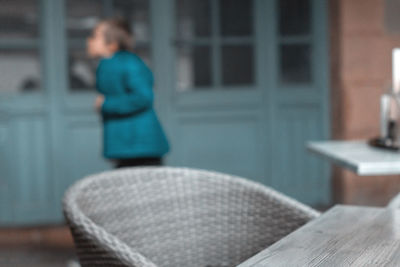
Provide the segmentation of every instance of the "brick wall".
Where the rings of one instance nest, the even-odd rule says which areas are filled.
[[[391,86],[391,52],[394,47],[400,47],[400,33],[391,33],[386,29],[384,21],[385,0],[330,0],[329,9],[330,16],[331,70],[332,128],[334,139],[367,139],[379,135],[379,103],[380,95]],[[351,172],[336,167],[333,171],[333,183],[335,202],[350,204],[375,205],[386,205],[387,201],[400,190],[400,176],[357,176]]]
[[[20,247],[24,246],[31,247],[37,246],[38,247],[47,247],[71,249],[73,248],[73,240],[69,229],[65,226],[61,226],[53,227],[47,226],[45,227],[19,228],[0,228],[0,250],[3,248],[9,248]]]

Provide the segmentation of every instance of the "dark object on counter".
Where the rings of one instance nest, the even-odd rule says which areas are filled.
[[[387,123],[387,136],[383,137],[377,137],[369,140],[368,143],[371,146],[385,149],[394,151],[398,151],[400,148],[398,140],[399,140],[398,135],[398,131],[400,130],[397,123],[393,120],[389,120]]]
[[[392,120],[391,119],[388,123],[388,135],[386,139],[395,140],[396,140],[397,126],[396,122]]]
[[[368,142],[368,144],[374,147],[382,148],[394,151],[398,151],[400,149],[399,144],[395,142],[392,138],[388,138],[378,137],[376,138],[370,139]]]

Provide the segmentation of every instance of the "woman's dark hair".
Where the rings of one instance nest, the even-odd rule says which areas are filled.
[[[118,17],[106,19],[100,22],[101,24],[105,25],[104,32],[104,38],[107,43],[116,42],[119,50],[133,50],[133,35],[129,23],[125,19]]]

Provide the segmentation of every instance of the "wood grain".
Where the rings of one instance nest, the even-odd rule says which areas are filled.
[[[347,206],[337,205],[315,220],[307,224],[263,251],[241,264],[240,267],[259,266],[381,266],[400,266],[400,209],[393,209]]]

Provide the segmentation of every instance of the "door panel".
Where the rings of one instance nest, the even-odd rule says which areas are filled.
[[[85,176],[111,168],[111,164],[102,157],[102,141],[101,124],[100,119],[96,116],[85,116],[87,117],[74,118],[70,118],[65,131],[66,137],[66,142],[68,146],[65,151],[67,160],[64,165],[66,178],[65,183],[61,186],[64,188],[68,187],[72,181],[76,181]]]
[[[21,206],[28,205],[41,205],[48,202],[50,199],[51,185],[47,171],[49,166],[48,156],[49,146],[47,128],[48,130],[47,120],[40,117],[29,117],[27,116],[14,121],[13,126],[15,134],[13,137],[15,138],[15,148],[16,154],[15,161],[18,178],[14,181],[15,191],[19,197],[18,201],[16,203]]]
[[[46,88],[44,60],[47,56],[41,45],[44,39],[41,27],[43,10],[40,0],[3,1],[0,13],[1,28],[0,33],[0,159],[0,169],[1,173],[0,182],[1,199],[0,208],[0,225],[39,223],[47,222],[54,213],[54,188],[49,170],[51,165],[50,158],[51,141],[49,143],[50,131],[49,111],[47,104],[48,88]]]
[[[85,56],[85,38],[90,29],[103,17],[122,13],[132,22],[137,38],[136,52],[145,59],[155,73],[155,106],[171,143],[171,151],[166,158],[166,164],[215,170],[242,176],[268,185],[311,205],[324,205],[330,202],[329,181],[329,169],[305,151],[305,141],[329,138],[329,103],[327,49],[326,0],[211,0],[207,1],[187,0],[35,0],[6,1],[13,6],[0,9],[0,20],[5,26],[13,15],[22,26],[11,32],[0,31],[0,79],[12,78],[0,85],[0,225],[32,224],[62,222],[61,200],[65,191],[72,183],[86,175],[112,168],[111,163],[102,158],[102,137],[100,116],[93,110],[95,63]],[[10,73],[1,70],[6,68],[5,63],[15,69]],[[21,19],[25,14],[30,14],[30,19]],[[21,62],[27,62],[22,69]]]
[[[13,183],[16,176],[16,166],[15,162],[16,156],[15,150],[12,148],[16,145],[16,141],[13,134],[12,126],[10,121],[3,118],[0,125],[1,132],[0,155],[0,164],[1,172],[0,181],[0,192],[1,190],[0,199],[1,197],[0,206],[0,223],[3,224],[12,222],[14,218],[13,211],[16,210],[9,207],[13,205],[13,200],[15,197],[13,190],[15,187]]]
[[[7,124],[1,127],[2,143],[0,146],[1,155],[2,185],[5,188],[3,197],[6,202],[2,202],[5,216],[0,217],[0,223],[7,223],[46,222],[48,218],[53,214],[48,210],[54,210],[54,206],[53,183],[49,171],[50,162],[49,157],[50,145],[48,135],[48,120],[40,116],[30,116],[26,115],[13,117]]]
[[[253,115],[240,113],[242,114],[217,115],[211,114],[201,116],[181,118],[178,122],[178,131],[173,143],[180,145],[176,149],[175,153],[178,157],[174,160],[182,165],[221,171],[229,173],[233,173],[247,177],[258,178],[260,170],[258,155],[258,146],[257,142],[260,138],[260,131],[257,118]]]
[[[321,109],[319,105],[312,105],[298,106],[292,105],[290,106],[281,106],[278,113],[276,127],[275,141],[273,147],[274,154],[272,168],[273,185],[280,191],[292,196],[307,204],[324,203],[329,202],[329,185],[321,174],[326,166],[323,161],[314,157],[310,156],[305,148],[305,144],[309,141],[319,139],[323,136],[322,130],[320,125],[323,118],[320,112]]]
[[[172,150],[168,159],[168,164],[189,166],[215,170],[243,176],[264,183],[310,205],[325,205],[330,202],[329,178],[326,166],[306,152],[306,141],[329,138],[329,99],[327,80],[326,1],[312,0],[291,0],[245,1],[249,9],[242,7],[243,1],[212,1],[202,9],[203,17],[208,17],[210,29],[196,28],[198,18],[183,8],[191,0],[169,0],[169,5],[179,17],[170,27],[177,29],[173,38],[179,42],[173,42],[176,53],[169,64],[176,67],[173,82],[160,75],[156,79],[170,81],[170,100],[166,100],[163,105],[170,105],[167,123],[172,142]],[[253,22],[236,25],[227,22],[236,9],[252,13]],[[196,46],[209,47],[209,51],[196,57],[196,51],[184,50]],[[227,32],[237,34],[227,39]],[[245,67],[251,74],[235,67]],[[230,115],[221,117],[221,113]],[[210,72],[204,73],[203,68]]]
[[[311,205],[322,206],[327,205],[331,200],[329,169],[328,165],[308,153],[306,149],[306,143],[311,140],[321,140],[329,138],[329,94],[327,74],[327,70],[326,1],[308,0],[283,0],[275,8],[280,8],[278,24],[277,45],[273,48],[277,67],[276,72],[277,79],[273,90],[274,100],[272,104],[273,108],[272,122],[273,128],[274,150],[277,154],[271,169],[274,181],[272,185],[276,188],[301,201]],[[291,17],[296,23],[291,23],[287,16]],[[307,14],[307,18],[301,18]]]

